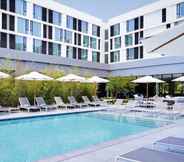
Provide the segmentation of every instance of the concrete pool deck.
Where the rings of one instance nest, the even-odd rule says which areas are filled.
[[[132,135],[127,137],[123,137],[119,139],[111,141],[97,145],[84,149],[54,157],[49,158],[38,161],[39,162],[114,162],[115,157],[119,156],[118,155],[126,153],[134,150],[143,146],[149,145],[160,139],[170,136],[180,137],[184,137],[184,120],[182,119],[180,120],[179,120],[174,124],[167,125],[163,127],[150,130],[136,135]],[[3,120],[26,118],[34,117],[55,115],[85,112],[90,112],[104,110],[107,108],[103,107],[99,107],[97,108],[91,108],[79,109],[67,110],[48,112],[25,113],[21,113],[9,114],[0,116],[0,121]]]

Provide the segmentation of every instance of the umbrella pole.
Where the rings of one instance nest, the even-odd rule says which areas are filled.
[[[147,99],[149,96],[148,95],[149,91],[149,87],[147,82],[147,86],[146,90],[147,89],[146,93],[147,95]]]

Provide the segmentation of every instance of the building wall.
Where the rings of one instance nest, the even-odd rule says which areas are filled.
[[[106,74],[111,70],[111,65],[112,63],[112,68],[116,67],[116,64],[129,62],[132,63],[132,60],[142,60],[147,55],[146,46],[142,42],[143,39],[154,36],[176,26],[177,25],[184,22],[184,15],[177,17],[177,4],[183,2],[184,0],[162,0],[129,12],[111,19],[106,23],[95,17],[80,11],[71,8],[54,1],[46,0],[19,0],[27,4],[25,8],[27,12],[26,15],[21,13],[17,13],[16,7],[14,7],[15,11],[10,11],[10,8],[4,9],[0,4],[0,46],[4,48],[6,42],[6,48],[16,49],[5,51],[9,54],[0,53],[0,57],[4,59],[7,58],[14,62],[17,59],[30,65],[30,62],[40,63],[43,66],[50,64],[54,66],[67,67],[71,68],[73,67],[77,67],[81,69],[86,69],[93,72],[93,71]],[[43,11],[47,10],[47,21],[39,20],[34,17],[34,5],[40,6],[43,14]],[[61,13],[62,20],[59,25],[54,23],[49,22],[50,13]],[[74,17],[77,22],[78,29],[68,28],[67,23],[68,16]],[[127,30],[128,25],[126,24],[133,22],[130,20],[134,20],[134,26],[139,21],[139,27],[132,30]],[[87,22],[88,30],[87,32],[78,30],[81,22]],[[57,37],[56,28],[63,30],[63,38],[59,41],[54,37]],[[41,24],[41,29],[35,33],[32,31],[32,23]],[[41,52],[35,52],[34,47],[40,43],[41,40],[42,47]],[[124,75],[121,73],[125,70],[122,68],[120,73],[119,68],[115,70],[112,70],[112,74],[117,74]],[[87,47],[83,44],[84,36],[89,37],[89,43]],[[69,43],[65,38],[68,32],[71,33],[72,39]],[[94,34],[93,29],[94,25],[98,27],[99,36]],[[20,18],[24,19],[28,27],[25,29],[26,25],[19,24]],[[163,9],[166,9],[166,21],[162,22],[163,14]],[[47,31],[47,37],[44,37],[44,27],[47,26],[47,30],[51,29],[54,31]],[[3,28],[5,20],[5,14],[7,17],[6,24],[8,28]],[[75,43],[75,38],[82,43],[80,45]],[[4,0],[3,2],[7,1],[7,6],[11,6],[9,4],[10,0]],[[26,47],[22,47],[20,41],[25,43]],[[25,33],[19,31],[19,28],[26,30]],[[110,66],[105,66],[103,63],[110,63]],[[9,23],[13,16],[14,22],[13,23]],[[41,55],[45,49],[46,49],[45,55]],[[129,38],[129,45],[127,45],[127,38]],[[127,64],[120,64],[123,68]],[[12,24],[13,24],[14,29],[10,29]],[[95,47],[92,46],[96,39]],[[52,38],[48,38],[48,34],[50,34]],[[96,61],[103,64],[101,65],[97,64]],[[179,49],[184,49],[180,42],[181,48]],[[7,36],[7,40],[5,41],[5,35]],[[46,41],[47,47],[44,47]],[[153,54],[150,58],[155,57]],[[108,34],[104,34],[106,30]],[[81,40],[79,39],[79,35],[81,36]],[[3,48],[0,52],[4,52]],[[129,57],[127,57],[127,53],[129,53]],[[34,39],[38,41],[35,43]],[[22,5],[18,5],[19,8]],[[174,46],[170,48],[174,49]],[[25,55],[29,53],[29,56]],[[93,62],[94,64],[88,63]],[[14,0],[11,1],[12,4]]]
[[[11,40],[10,39],[10,34],[21,37],[22,38],[23,36],[26,40],[26,47],[25,51],[29,52],[33,52],[38,53],[33,50],[34,48],[34,39],[47,42],[47,50],[46,55],[55,55],[49,52],[49,43],[57,46],[59,51],[56,55],[60,56],[67,57],[66,52],[67,54],[67,46],[75,48],[77,52],[74,52],[76,56],[72,56],[80,60],[86,60],[92,62],[92,61],[96,62],[94,59],[92,60],[92,52],[97,52],[99,58],[97,61],[103,63],[104,59],[103,53],[101,53],[102,48],[103,48],[102,44],[103,28],[104,24],[102,20],[90,15],[76,10],[61,4],[54,1],[46,0],[33,0],[35,1],[27,0],[21,0],[26,3],[26,7],[24,9],[27,11],[26,14],[18,13],[16,9],[16,0],[15,1],[15,6],[13,12],[10,8],[10,0],[2,0],[7,2],[7,8],[0,7],[0,33],[7,33],[7,44],[6,48],[11,48],[10,45]],[[88,31],[86,32],[69,28],[67,26],[67,15],[77,19],[77,26],[79,25],[80,21],[87,22],[88,26]],[[42,12],[44,7],[47,9],[47,21],[39,20],[34,17],[34,5],[42,7]],[[61,14],[61,20],[60,24],[57,24],[49,22],[49,14],[51,10]],[[32,28],[31,22],[37,23],[37,24],[41,25],[41,29],[35,34],[32,33]],[[52,32],[46,31],[51,34],[52,38],[44,37],[44,28],[45,24],[47,26],[47,30],[52,27]],[[27,20],[27,27],[26,32],[19,31],[19,28],[23,28],[21,29],[24,30],[25,25],[21,24],[19,25],[19,19]],[[100,35],[98,36],[94,35],[92,31],[92,25],[98,26],[100,31]],[[56,32],[56,28],[63,31],[63,36],[61,40],[54,38],[57,36]],[[66,33],[65,31],[72,33],[71,43],[65,41],[65,37]],[[13,26],[14,24],[14,30],[9,29],[10,24],[9,22],[11,16],[14,20]],[[84,46],[83,41],[85,35],[89,38],[89,45]],[[76,34],[81,36],[81,41],[80,39],[81,45],[75,42],[75,37]],[[95,42],[96,47],[91,47],[90,45],[92,41],[90,41],[91,38],[96,39],[96,44]],[[2,28],[4,20],[5,20],[4,15],[7,16],[7,28]],[[87,56],[84,59],[81,51],[88,52]],[[53,49],[54,51],[55,46],[51,45]],[[12,5],[15,0],[11,0]],[[39,34],[40,32],[40,36],[36,35]],[[21,8],[21,5],[18,6]],[[80,36],[76,37],[78,39],[78,38]],[[81,56],[78,55],[81,54]]]
[[[112,49],[109,48],[109,53],[115,51],[119,51],[120,55],[120,59],[113,62],[111,62],[111,60],[109,57],[109,62],[114,64],[114,63],[123,62],[127,62],[127,57],[128,53],[127,49],[131,53],[133,52],[132,48],[138,48],[143,47],[143,59],[146,54],[146,52],[144,44],[142,44],[142,40],[149,37],[156,35],[168,30],[168,29],[173,28],[178,25],[178,24],[183,22],[184,18],[184,17],[177,17],[177,4],[184,2],[183,0],[161,0],[146,6],[137,9],[124,14],[113,18],[108,21],[109,29],[110,31],[110,26],[113,26],[117,24],[120,24],[120,33],[114,37],[109,38],[112,39],[114,44],[114,39],[121,36],[121,46],[117,49],[114,48]],[[142,15],[144,19],[144,25],[143,27],[136,30],[133,30],[130,32],[127,31],[127,22],[138,17],[140,18]],[[127,35],[132,35],[133,40],[131,45],[126,46],[125,36]],[[134,56],[134,58],[129,58],[132,59],[142,59],[142,52],[137,52],[137,49],[135,49]],[[135,33],[139,33],[139,35],[142,30],[143,36],[142,38],[138,38],[138,42],[139,43],[135,44]],[[162,9],[166,9],[166,21],[162,23],[162,13],[163,13]],[[109,44],[111,44],[111,41],[109,41]]]

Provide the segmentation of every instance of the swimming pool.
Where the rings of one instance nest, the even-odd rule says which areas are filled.
[[[33,162],[38,160],[47,158],[59,155],[80,149],[87,148],[91,146],[112,140],[117,139],[121,137],[135,134],[146,131],[151,129],[160,127],[168,123],[164,122],[151,120],[147,120],[138,118],[123,117],[117,117],[112,115],[108,115],[101,113],[83,113],[79,114],[59,115],[57,116],[43,117],[24,119],[5,121],[0,121],[0,162]]]

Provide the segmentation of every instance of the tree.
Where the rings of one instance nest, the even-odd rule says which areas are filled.
[[[134,84],[130,82],[136,78],[132,77],[110,77],[109,80],[110,82],[108,83],[106,88],[109,95],[112,97],[118,98],[119,95],[124,96],[127,98],[128,97],[133,93],[134,93],[135,89],[135,84]]]

